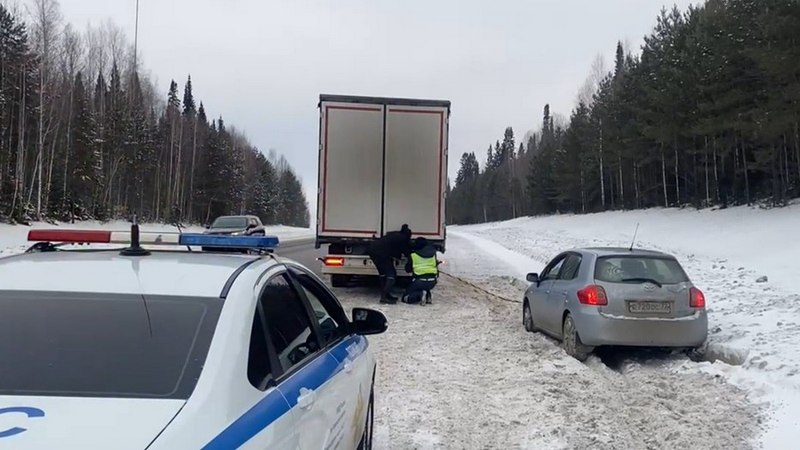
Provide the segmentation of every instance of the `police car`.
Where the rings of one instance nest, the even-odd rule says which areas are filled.
[[[351,321],[332,292],[307,268],[269,252],[279,245],[277,237],[236,237],[193,234],[140,233],[135,223],[130,232],[51,230],[30,230],[29,240],[37,242],[27,253],[0,259],[0,449],[230,449],[235,448],[316,449],[366,449],[371,447],[376,363],[364,335],[382,333],[388,326],[381,312],[355,307]],[[248,249],[248,254],[192,251],[194,247]],[[130,244],[124,249],[97,248],[95,244],[76,249],[75,243]],[[181,246],[168,249],[160,244],[172,243]]]

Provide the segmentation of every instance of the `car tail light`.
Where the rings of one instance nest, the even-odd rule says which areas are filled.
[[[581,304],[596,306],[608,305],[606,293],[603,287],[598,285],[590,285],[577,292],[578,299]]]
[[[325,257],[324,260],[324,264],[327,266],[333,266],[340,267],[344,266],[345,260],[344,258],[340,257]]]
[[[690,290],[690,307],[697,308],[705,308],[706,304],[704,294],[698,289],[693,286]]]

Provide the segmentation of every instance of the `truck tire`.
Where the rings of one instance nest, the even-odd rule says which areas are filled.
[[[351,275],[344,275],[338,274],[340,275],[331,275],[331,285],[336,288],[347,287],[351,280]]]

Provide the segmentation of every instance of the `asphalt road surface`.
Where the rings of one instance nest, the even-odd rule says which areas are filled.
[[[293,241],[288,241],[286,244],[282,243],[275,253],[279,256],[291,259],[305,266],[319,276],[322,277],[321,268],[321,262],[317,258],[324,256],[327,250],[326,245],[318,249],[314,249],[314,237],[304,239]]]

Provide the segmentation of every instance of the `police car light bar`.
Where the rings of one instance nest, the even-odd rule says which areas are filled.
[[[189,233],[182,233],[179,238],[179,245],[192,246],[227,248],[258,249],[273,249],[279,247],[279,240],[277,236],[240,236],[212,235]]]
[[[145,232],[140,232],[139,241],[140,245],[165,245],[198,246],[208,248],[229,248],[269,250],[279,247],[279,240],[277,236],[241,236],[211,235],[192,233]],[[29,230],[27,241],[63,243],[88,244],[92,243],[101,244],[130,244],[132,239],[131,231],[76,230]]]

